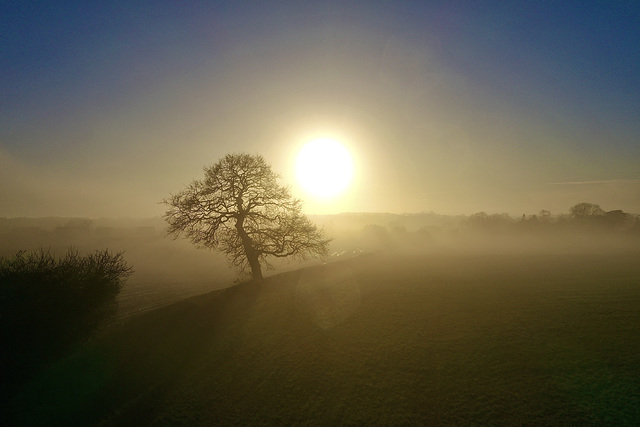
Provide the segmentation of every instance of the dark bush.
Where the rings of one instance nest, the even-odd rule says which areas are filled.
[[[86,339],[107,318],[115,313],[117,296],[126,280],[132,272],[131,266],[126,263],[121,252],[115,253],[105,250],[82,256],[72,248],[62,257],[57,259],[47,251],[41,250],[29,253],[20,250],[15,256],[0,259],[0,336],[2,340],[2,355],[0,360],[4,369],[18,381],[41,365],[59,356],[71,345]]]

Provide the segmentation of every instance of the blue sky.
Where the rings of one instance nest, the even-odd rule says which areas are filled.
[[[303,139],[326,133],[341,138],[354,154],[359,175],[351,191],[333,205],[308,204],[308,212],[370,211],[399,212],[435,211],[442,213],[507,212],[516,215],[547,209],[557,214],[582,201],[598,203],[604,208],[640,212],[640,4],[633,2],[196,2],[2,2],[0,14],[0,214],[4,216],[149,216],[163,213],[158,201],[201,175],[201,168],[230,152],[244,151],[263,154],[295,192],[292,160]]]

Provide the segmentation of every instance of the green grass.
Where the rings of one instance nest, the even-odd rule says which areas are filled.
[[[640,268],[637,255],[511,256],[455,255],[366,257],[274,276],[261,286],[242,285],[189,299],[142,315],[82,348],[44,372],[12,401],[14,421],[33,424],[182,425],[281,424],[292,425],[433,424],[464,425],[640,425]]]

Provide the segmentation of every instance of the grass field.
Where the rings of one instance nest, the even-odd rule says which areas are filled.
[[[410,425],[640,425],[640,257],[636,254],[565,255],[370,255],[274,276],[259,286],[244,284],[192,298],[134,317],[43,372],[19,393],[11,404],[13,421],[20,424],[193,425],[279,424],[290,425]]]

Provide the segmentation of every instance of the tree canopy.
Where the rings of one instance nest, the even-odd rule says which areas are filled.
[[[591,203],[582,202],[575,205],[570,208],[570,212],[571,216],[575,219],[584,219],[596,216],[601,216],[605,214],[605,211],[602,210],[599,205]]]
[[[232,265],[243,271],[250,268],[253,279],[262,280],[262,265],[268,265],[267,257],[293,257],[302,259],[315,255],[327,255],[329,239],[301,213],[302,203],[290,195],[289,190],[278,183],[277,176],[261,155],[229,154],[212,166],[204,168],[204,179],[195,180],[182,191],[172,195],[163,202],[169,206],[164,216],[169,225],[168,231],[177,237],[183,235],[199,246],[215,249],[225,254]]]

